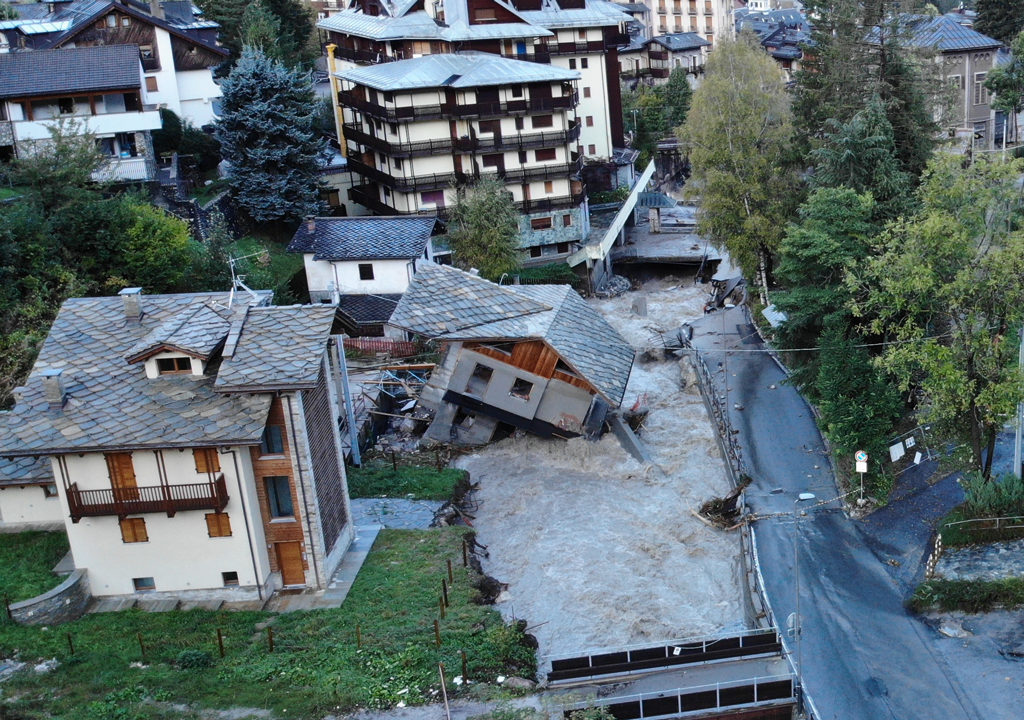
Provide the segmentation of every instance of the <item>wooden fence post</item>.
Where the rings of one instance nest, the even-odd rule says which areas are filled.
[[[361,649],[362,644],[361,641],[361,628],[358,623],[356,626],[356,635],[357,649]]]
[[[439,620],[435,619],[434,622],[435,642],[437,647],[440,648],[441,644],[441,640]]]
[[[447,582],[443,577],[442,580],[442,592],[443,602],[445,607],[450,607]]]
[[[454,579],[452,563],[450,559],[447,559],[447,565],[448,579],[450,584],[454,584]]]
[[[465,650],[460,651],[462,666],[462,679],[464,684],[468,684],[468,667],[467,654]]]
[[[217,628],[217,637],[220,657],[223,658],[225,657],[225,653],[223,639],[222,630],[219,628]]]
[[[141,650],[142,660],[145,661],[146,659],[146,649],[141,632],[137,633],[137,639]]]
[[[71,656],[75,655],[75,650],[71,633],[66,633],[66,637],[70,652]]]
[[[274,652],[274,637],[273,628],[268,626],[267,631],[268,629],[268,640],[269,652],[272,653]]]

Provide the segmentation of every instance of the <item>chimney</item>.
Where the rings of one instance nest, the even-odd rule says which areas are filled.
[[[164,19],[165,15],[160,0],[149,0],[150,14],[154,17],[160,19]]]
[[[139,321],[143,315],[141,301],[142,288],[126,288],[117,293],[122,297],[123,301],[126,318],[130,321]]]
[[[316,217],[311,215],[306,217],[307,225],[307,230],[309,234],[315,233],[316,227]]]
[[[63,370],[58,369],[49,368],[41,372],[44,391],[44,395],[51,409],[59,409],[65,404],[66,396],[62,375]]]
[[[478,277],[480,273],[479,269],[472,267],[468,272],[470,275]]]

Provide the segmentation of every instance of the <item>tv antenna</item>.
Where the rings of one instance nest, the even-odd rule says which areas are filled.
[[[235,297],[236,290],[240,289],[246,291],[254,301],[262,300],[259,294],[247,286],[244,282],[246,275],[237,273],[236,268],[238,263],[245,260],[253,258],[265,258],[269,259],[269,254],[265,248],[260,251],[236,258],[229,255],[228,261],[232,278],[232,286],[229,297],[228,308],[232,307]]]

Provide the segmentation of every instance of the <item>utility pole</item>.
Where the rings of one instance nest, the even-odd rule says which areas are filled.
[[[1014,461],[1014,473],[1017,478],[1022,478],[1022,429],[1024,429],[1024,402],[1019,402],[1017,409],[1017,417],[1015,438]],[[1019,353],[1019,369],[1024,372],[1024,327],[1022,327],[1020,332],[1021,338]]]
[[[344,335],[335,335],[335,350],[338,359],[335,367],[339,373],[343,391],[347,423],[349,431],[351,450],[351,459],[354,466],[361,467],[361,459],[359,445],[358,429],[356,426],[344,346]]]

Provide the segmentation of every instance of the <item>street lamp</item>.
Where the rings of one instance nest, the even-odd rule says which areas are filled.
[[[799,518],[802,511],[798,511],[799,503],[813,500],[817,497],[812,493],[806,492],[799,494],[794,503],[794,556],[796,599],[796,611],[790,618],[790,624],[796,637],[797,655],[796,671],[797,677],[797,694],[799,706],[803,707],[802,664],[802,619],[800,611],[800,582],[799,559]]]

